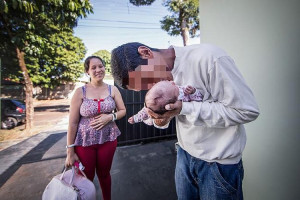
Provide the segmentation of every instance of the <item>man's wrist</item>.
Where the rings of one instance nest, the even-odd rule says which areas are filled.
[[[161,122],[161,119],[153,119],[153,123],[154,127],[158,128],[159,129],[165,129],[169,127],[169,124],[171,119],[165,120],[163,121],[164,123]]]
[[[170,118],[167,118],[163,119],[154,119],[155,124],[158,126],[164,126],[169,123],[171,119]]]

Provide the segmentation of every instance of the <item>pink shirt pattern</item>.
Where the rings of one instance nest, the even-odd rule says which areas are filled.
[[[202,101],[203,96],[202,95],[200,92],[200,90],[196,89],[196,91],[192,94],[185,94],[184,91],[185,87],[181,86],[177,86],[179,89],[179,94],[177,99],[183,101],[183,102],[196,101]],[[148,125],[153,125],[153,121],[148,114],[145,107],[142,108],[137,114],[133,116],[134,122],[134,123],[143,122]]]
[[[179,93],[178,100],[180,100],[184,102],[197,101],[202,101],[203,96],[200,92],[200,90],[196,89],[196,91],[192,94],[186,94],[184,93],[185,87],[180,86],[176,86],[179,88]]]
[[[116,107],[115,102],[111,94],[111,86],[108,84],[109,94],[106,98],[98,100],[86,98],[86,86],[82,86],[83,94],[83,99],[82,103],[80,107],[80,119],[76,135],[75,144],[77,146],[90,146],[96,144],[102,144],[108,141],[114,141],[121,133],[117,126],[114,122],[110,122],[103,127],[102,129],[98,130],[95,129],[90,126],[90,122],[94,119],[94,117],[104,113],[106,114],[111,113]]]

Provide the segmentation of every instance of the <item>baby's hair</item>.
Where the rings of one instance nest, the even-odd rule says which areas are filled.
[[[149,92],[151,92],[151,88],[146,94],[145,99],[145,107],[149,108],[150,109],[154,112],[158,114],[163,114],[168,111],[165,108],[166,105],[171,103],[175,103],[177,101],[177,97],[173,96],[174,97],[170,97],[166,96],[166,94],[163,90],[162,88],[157,88],[157,90],[153,99],[150,99],[150,104],[148,99],[148,105],[146,101],[146,100],[149,95]]]

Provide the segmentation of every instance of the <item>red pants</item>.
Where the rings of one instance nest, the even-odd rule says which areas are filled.
[[[85,167],[84,171],[88,178],[92,181],[93,181],[95,174],[95,169],[99,180],[102,191],[103,199],[106,200],[110,200],[111,198],[111,180],[110,171],[114,154],[116,149],[117,144],[117,140],[114,141],[110,142],[106,142],[102,144],[98,144],[86,147],[78,146],[75,147],[75,151],[78,156],[80,161],[83,165]]]

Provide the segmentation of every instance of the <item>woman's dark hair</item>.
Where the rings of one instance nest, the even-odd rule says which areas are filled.
[[[135,68],[141,65],[146,65],[148,64],[146,59],[142,59],[138,51],[139,46],[144,46],[152,50],[153,51],[158,51],[160,50],[154,48],[148,47],[148,46],[141,43],[135,42],[130,43],[124,44],[112,50],[111,57],[111,68],[115,83],[119,86],[127,90],[127,86],[129,81],[128,72],[136,70],[135,69]]]
[[[90,56],[86,58],[84,64],[84,68],[85,72],[88,72],[90,63],[90,60],[94,58],[99,59],[102,63],[105,68],[105,63],[103,59],[98,56]]]

